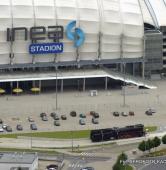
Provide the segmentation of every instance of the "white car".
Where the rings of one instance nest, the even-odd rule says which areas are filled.
[[[128,113],[126,112],[121,112],[121,115],[124,116],[128,116]]]
[[[2,126],[3,130],[4,128],[5,130],[8,125],[7,124],[3,124]]]

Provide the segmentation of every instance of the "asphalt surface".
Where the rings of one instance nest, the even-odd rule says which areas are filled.
[[[147,158],[145,158],[134,160],[133,161],[131,164],[135,166],[134,167],[138,170],[166,170],[166,158],[164,155],[163,157]],[[135,163],[136,162],[138,163]]]
[[[111,160],[111,157],[99,156],[95,156],[95,154],[91,154],[91,152],[87,153],[89,152],[83,152],[78,155],[79,156],[74,156],[66,154],[52,156],[43,154],[39,154],[38,157],[39,155],[39,160],[52,161],[60,162],[60,161],[64,160],[69,162],[66,168],[62,168],[64,169],[71,170],[79,170],[84,167],[88,166],[88,164],[93,164],[95,162],[102,162],[104,163],[106,161]]]
[[[118,90],[98,91],[98,96],[94,97],[89,97],[89,91],[83,92],[72,91],[70,92],[58,93],[58,111],[57,111],[60,115],[65,114],[67,115],[67,120],[65,121],[60,120],[61,126],[55,127],[53,123],[55,121],[49,116],[49,120],[45,122],[42,121],[39,115],[41,112],[45,112],[49,115],[51,112],[56,111],[55,105],[56,101],[55,92],[45,94],[35,95],[7,96],[5,95],[0,97],[0,117],[5,123],[9,125],[13,128],[13,132],[17,132],[16,127],[17,124],[22,124],[25,132],[30,132],[30,122],[26,119],[30,116],[34,119],[39,131],[56,131],[73,130],[94,129],[99,128],[120,127],[128,125],[140,123],[147,125],[165,126],[166,107],[165,103],[166,99],[166,91],[165,89],[166,81],[162,81],[158,82],[155,82],[159,89],[154,90],[144,89],[139,91],[132,95],[126,95],[126,102],[127,106],[123,108],[123,96],[121,95],[122,91]],[[77,114],[83,113],[87,114],[86,125],[83,126],[79,125],[79,116],[72,118],[69,114],[71,110],[76,110]],[[99,125],[92,124],[92,117],[88,114],[92,109],[100,114]],[[130,110],[135,112],[135,116],[131,116],[123,117],[125,116],[113,117],[112,112],[116,111],[123,112],[129,112]],[[153,116],[149,116],[145,115],[145,111],[149,108],[155,108],[157,112]]]

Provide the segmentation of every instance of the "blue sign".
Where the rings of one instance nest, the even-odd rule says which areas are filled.
[[[36,44],[31,44],[29,47],[29,53],[32,54],[51,54],[55,53],[54,54],[58,53],[62,53],[63,51],[63,43],[34,43]]]
[[[80,48],[81,44],[82,46],[85,40],[85,34],[82,29],[78,28],[74,28],[76,27],[76,21],[74,21],[70,22],[67,26],[66,30],[66,34],[67,38],[73,41],[74,41],[74,47],[78,48],[79,46]]]

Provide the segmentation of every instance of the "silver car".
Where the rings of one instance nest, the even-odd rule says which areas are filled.
[[[59,120],[55,120],[54,123],[55,126],[60,126],[60,121]]]
[[[95,124],[99,124],[99,119],[95,118],[92,118],[92,123]]]
[[[54,117],[54,120],[59,120],[60,119],[59,115],[54,115],[53,119]]]
[[[84,119],[80,119],[79,122],[80,125],[85,125],[86,123]]]
[[[37,130],[37,128],[36,124],[32,123],[34,124],[30,124],[31,131],[32,130]]]
[[[48,120],[47,116],[43,116],[42,119],[44,121],[48,121]]]

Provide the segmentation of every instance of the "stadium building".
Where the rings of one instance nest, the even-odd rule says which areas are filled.
[[[166,68],[166,0],[0,0],[0,87],[9,91],[15,88],[20,88],[24,90],[28,90],[32,88],[46,89],[57,87],[63,91],[64,87],[69,88],[75,87],[84,91],[88,87],[92,88],[103,85],[106,89],[112,86],[115,82],[119,83],[123,81],[150,88],[154,87],[144,80],[151,77],[154,73],[160,75]],[[142,77],[142,79],[136,77]]]

